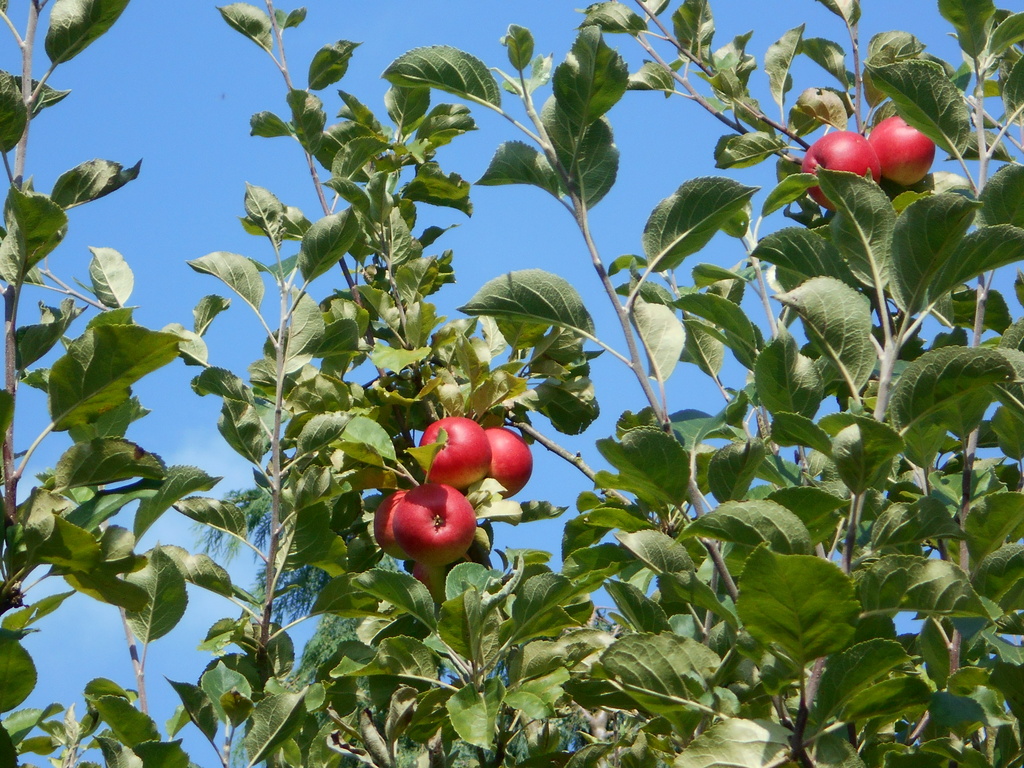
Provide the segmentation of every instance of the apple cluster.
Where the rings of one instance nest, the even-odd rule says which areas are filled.
[[[805,173],[815,173],[819,167],[866,176],[869,172],[875,181],[884,178],[904,186],[916,184],[928,174],[935,156],[935,144],[925,135],[905,122],[901,117],[895,115],[878,122],[867,138],[853,131],[837,131],[826,134],[809,147],[800,169]],[[836,208],[816,185],[808,190],[813,199],[830,211]]]
[[[445,574],[448,566],[465,557],[475,539],[477,520],[475,511],[464,492],[474,484],[488,477],[497,481],[504,488],[503,497],[511,497],[524,487],[532,474],[533,462],[529,446],[517,433],[502,427],[484,429],[473,420],[462,417],[447,417],[429,424],[420,441],[421,446],[437,443],[444,433],[446,440],[434,458],[424,483],[410,490],[400,490],[383,499],[375,512],[373,531],[378,546],[386,553],[398,559],[414,561],[413,575],[427,585],[433,595],[443,594]]]

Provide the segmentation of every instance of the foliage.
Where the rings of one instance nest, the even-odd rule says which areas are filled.
[[[235,2],[218,9],[229,26],[271,56],[286,85],[278,109],[252,116],[252,136],[296,141],[321,208],[311,217],[261,186],[245,185],[242,214],[254,256],[215,250],[187,264],[221,285],[195,305],[193,329],[138,326],[128,304],[135,278],[121,254],[96,247],[80,291],[49,269],[74,209],[133,181],[140,168],[95,159],[66,172],[45,195],[26,176],[30,121],[61,98],[45,83],[117,21],[127,1],[54,0],[43,45],[50,64],[43,75],[0,73],[0,140],[9,176],[0,264],[6,313],[0,659],[0,761],[9,766],[34,753],[63,766],[189,766],[180,732],[197,728],[222,764],[330,766],[706,766],[1017,765],[1021,762],[1024,491],[1024,319],[1013,319],[993,275],[1024,257],[1019,129],[1024,123],[1024,18],[981,0],[939,1],[964,54],[960,67],[938,60],[910,33],[888,32],[860,45],[858,0],[820,0],[849,32],[850,64],[842,44],[791,30],[765,52],[764,71],[781,119],[769,117],[750,88],[757,65],[746,34],[715,48],[714,13],[706,0],[599,2],[585,9],[575,42],[561,63],[537,54],[530,30],[512,25],[503,39],[510,73],[447,45],[412,49],[388,66],[383,111],[342,90],[335,123],[324,93],[342,80],[358,44],[340,39],[315,53],[302,88],[285,62],[285,37],[307,14]],[[497,523],[525,525],[566,512],[548,503],[506,501],[487,479],[468,490],[480,524],[471,553],[449,570],[441,598],[382,555],[372,536],[372,513],[384,494],[423,482],[436,449],[416,447],[415,433],[448,414],[516,428],[594,482],[565,523],[559,570],[547,551],[496,549]],[[520,133],[499,146],[477,186],[537,186],[569,212],[619,328],[601,328],[572,281],[539,269],[500,274],[479,288],[456,319],[441,318],[434,296],[455,279],[437,209],[471,215],[470,183],[440,162],[438,150],[475,128],[480,109],[502,114]],[[615,183],[620,160],[609,115],[616,104],[653,95],[685,96],[726,127],[713,162],[736,176],[689,179],[654,207],[641,234],[642,253],[606,260],[592,234],[592,213]],[[120,606],[135,667],[135,690],[101,678],[86,686],[84,708],[19,709],[36,685],[36,665],[21,640],[73,591]],[[196,467],[170,466],[125,436],[144,411],[130,387],[176,358],[197,369],[191,389],[220,401],[219,434],[253,468],[256,490],[208,497],[217,480]],[[935,172],[910,189],[841,172],[800,173],[796,154],[825,127],[866,129],[894,112],[933,140],[962,173]],[[182,706],[162,730],[147,712],[145,650],[176,626],[187,609],[187,584],[222,596],[231,610],[201,641],[213,658],[189,680],[169,681]],[[259,558],[259,587],[243,589],[210,557],[165,544],[137,554],[135,542],[170,509]],[[603,353],[625,367],[641,398],[586,460],[552,437],[585,433],[599,415],[590,362]],[[221,312],[249,312],[262,355],[242,372],[211,361],[204,338]],[[718,414],[671,408],[667,380],[702,374],[724,399]],[[50,423],[33,440],[14,439],[23,384],[46,392]],[[30,491],[18,491],[26,464],[52,432],[66,432],[73,443]],[[744,250],[737,266],[683,265],[722,234]],[[314,616],[331,626],[297,665],[290,625]],[[66,294],[59,307],[42,306],[40,322],[19,325],[23,301],[44,285]],[[765,192],[741,182],[744,167],[774,161],[779,183]],[[23,585],[35,578],[63,578],[72,591],[29,602]],[[24,38],[0,11],[21,45],[32,53],[42,3],[32,0]],[[822,77],[791,99],[800,56]],[[650,57],[635,72],[610,38]],[[806,194],[817,183],[837,209],[827,213]],[[599,612],[590,596],[603,586],[615,608]],[[109,522],[122,509],[133,517],[133,531]]]

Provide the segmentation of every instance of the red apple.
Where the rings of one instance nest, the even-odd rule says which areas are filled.
[[[864,176],[870,171],[872,179],[876,181],[881,177],[881,168],[878,157],[868,140],[858,133],[850,131],[836,131],[827,134],[813,143],[807,151],[800,170],[805,173],[815,173],[819,167],[835,171],[845,171]],[[820,187],[816,186],[808,190],[810,196],[823,206],[831,210],[835,210],[834,206],[821,191]]]
[[[426,586],[435,602],[440,603],[444,602],[446,597],[446,579],[448,571],[448,566],[430,566],[420,562],[415,562],[412,571],[412,575]]]
[[[464,556],[473,542],[477,525],[476,516],[472,506],[463,494],[451,486],[437,483],[428,483],[409,490],[396,506],[392,515],[394,536],[398,546],[407,553],[409,558],[426,565],[441,566],[454,562]]]
[[[381,550],[395,558],[403,560],[410,559],[408,554],[396,543],[393,529],[394,511],[397,504],[403,499],[407,492],[402,489],[384,498],[377,508],[374,515],[373,530],[374,537]]]
[[[431,424],[427,427],[420,441],[421,446],[437,442],[442,428],[447,434],[447,442],[436,456],[428,474],[427,480],[432,483],[439,483],[463,490],[486,476],[491,462],[491,449],[483,428],[473,420],[463,417],[445,417]]]
[[[532,474],[533,460],[529,446],[521,436],[506,428],[496,427],[484,430],[490,445],[492,457],[488,476],[500,482],[506,490],[502,497],[509,498],[516,494],[526,485]]]
[[[904,186],[908,186],[919,182],[928,174],[934,159],[936,147],[932,140],[916,129],[910,126],[897,114],[883,120],[874,127],[868,139],[879,160],[883,177]]]

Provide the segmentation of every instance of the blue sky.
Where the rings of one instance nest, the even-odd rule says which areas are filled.
[[[73,94],[33,123],[28,168],[38,189],[48,190],[61,172],[96,156],[129,165],[143,159],[140,178],[110,197],[71,212],[69,237],[51,259],[51,268],[66,278],[87,279],[88,246],[115,247],[135,271],[136,320],[154,329],[175,322],[191,327],[193,306],[204,294],[225,292],[219,283],[188,268],[184,262],[221,249],[264,259],[270,256],[263,242],[244,233],[238,223],[246,182],[269,188],[285,202],[303,208],[312,219],[318,208],[299,148],[288,140],[249,138],[249,115],[264,109],[284,113],[284,83],[265,54],[225,25],[211,2],[133,2],[110,33],[56,73],[50,84]],[[511,22],[533,29],[539,51],[563,58],[581,18],[574,4],[549,0],[358,3],[347,0],[311,0],[307,22],[285,39],[296,82],[304,82],[307,63],[319,46],[340,39],[362,41],[340,86],[377,110],[387,86],[378,76],[397,55],[419,45],[448,44],[467,50],[495,67],[506,65],[499,39]],[[487,280],[509,270],[538,267],[559,273],[579,288],[609,341],[619,340],[573,221],[562,208],[534,188],[480,188],[473,190],[474,217],[441,210],[424,211],[422,223],[461,225],[439,241],[439,247],[454,249],[458,283],[438,296],[442,312],[451,316]],[[594,211],[594,233],[605,260],[640,250],[640,234],[651,209],[689,177],[716,174],[712,153],[721,125],[694,104],[649,93],[630,93],[610,114],[622,155],[618,185]],[[75,701],[89,678],[105,675],[128,687],[134,684],[116,610],[78,596],[40,626],[43,631],[26,642],[40,669],[40,685],[30,704]],[[250,470],[225,447],[216,430],[219,402],[197,397],[187,385],[198,370],[176,363],[135,389],[152,414],[134,427],[128,436],[172,463],[193,463],[225,478],[217,492],[248,486]],[[755,26],[749,50],[762,63],[766,48],[788,29],[807,22],[806,36],[831,38],[848,48],[842,23],[818,3],[721,0],[713,5],[718,25],[716,46]],[[154,717],[162,724],[177,702],[162,678],[194,681],[209,656],[191,651],[213,621],[234,611],[216,599],[195,592],[183,624],[151,648],[149,685]],[[959,55],[931,1],[903,0],[896,19],[891,5],[865,2],[862,38],[897,26],[917,34],[933,52],[956,63]],[[604,416],[584,438],[563,442],[594,460],[593,440],[610,434],[619,412],[643,405],[637,384],[615,360],[601,359],[594,372]],[[207,335],[211,362],[240,372],[261,353],[262,335],[255,319],[235,303]],[[445,170],[476,180],[500,141],[520,138],[509,123],[474,109],[480,129],[441,151],[438,158]],[[570,506],[588,483],[570,467],[536,447],[536,478],[522,495]],[[670,408],[719,409],[721,397],[694,368],[681,366],[670,383]],[[561,523],[499,533],[498,546],[560,546]],[[143,550],[158,540],[194,548],[191,525],[171,512],[141,544]],[[730,266],[744,257],[739,242],[720,237],[692,261]],[[29,392],[17,428],[23,441],[39,429],[45,403]],[[830,85],[829,77],[808,63],[797,68],[791,100],[806,86]],[[727,174],[749,184],[772,185],[772,164]],[[629,38],[609,38],[636,69],[643,53]],[[0,28],[0,67],[15,68],[15,45]],[[212,764],[208,745],[190,740],[197,764]],[[58,436],[36,469],[52,463],[63,447]],[[340,280],[332,273],[315,285],[313,294],[326,293]],[[340,106],[332,87],[322,93],[330,118]],[[763,72],[753,76],[766,108],[771,105]],[[12,0],[10,12],[20,26],[23,2]],[[762,229],[762,235],[786,224],[779,215]],[[240,559],[234,570],[245,583],[249,566]],[[38,298],[53,303],[60,297],[43,293]],[[22,322],[34,319],[29,303]]]

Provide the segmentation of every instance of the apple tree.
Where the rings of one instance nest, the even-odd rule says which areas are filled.
[[[983,0],[939,0],[938,11],[960,43],[963,64],[943,62],[912,34],[892,31],[861,41],[858,0],[820,0],[849,36],[842,44],[793,28],[763,54],[767,91],[782,119],[765,112],[749,34],[716,46],[714,14],[707,0],[600,2],[585,9],[573,47],[556,66],[525,27],[508,27],[502,70],[447,45],[414,48],[387,67],[384,105],[371,106],[341,88],[356,42],[328,42],[298,72],[285,54],[289,30],[306,22],[307,10],[234,3],[218,9],[229,26],[267,55],[282,79],[283,99],[251,117],[252,136],[296,142],[319,209],[305,212],[261,186],[244,187],[242,226],[255,237],[247,255],[216,250],[187,262],[215,286],[196,303],[192,328],[143,329],[125,306],[134,277],[119,253],[97,247],[82,291],[49,267],[72,208],[117,190],[140,170],[93,160],[63,175],[48,195],[35,191],[25,173],[30,123],[62,97],[47,81],[115,22],[128,1],[54,0],[44,41],[50,68],[34,80],[31,55],[44,3],[32,0],[23,32],[1,14],[27,55],[21,74],[0,74],[0,137],[10,183],[0,255],[5,304],[3,588],[0,592],[0,759],[13,766],[39,755],[59,765],[182,766],[201,763],[324,766],[817,766],[1020,765],[1023,667],[1020,649],[1024,545],[1024,318],[1014,318],[1000,274],[1023,257],[1024,18]],[[447,416],[514,428],[591,480],[573,515],[549,503],[508,499],[500,482],[486,477],[461,490],[478,520],[471,546],[430,588],[382,552],[373,532],[374,511],[390,493],[424,486],[450,435],[422,445],[416,435]],[[482,109],[507,117],[510,133],[474,186],[538,186],[569,214],[616,327],[602,328],[568,279],[539,269],[494,276],[450,319],[441,318],[436,297],[455,277],[441,212],[471,213],[471,184],[437,154],[472,129]],[[619,169],[610,110],[664,95],[692,102],[725,131],[712,160],[726,175],[685,180],[636,228],[643,253],[608,259],[590,226]],[[33,690],[35,664],[21,644],[26,631],[75,591],[121,606],[136,674],[133,688],[99,678],[86,686],[84,711],[18,709]],[[253,466],[255,514],[211,491],[216,480],[195,467],[170,467],[124,436],[143,410],[130,385],[177,358],[196,369],[191,389],[222,404],[218,428],[226,443]],[[189,680],[168,681],[182,705],[162,730],[148,713],[146,649],[182,619],[187,585],[222,595],[230,613],[199,640],[213,658]],[[867,135],[895,116],[948,157],[951,171],[872,173],[829,160],[801,167],[823,136]],[[245,588],[209,557],[168,543],[137,554],[134,542],[170,509],[251,550],[262,566],[258,586]],[[559,436],[592,432],[599,413],[592,360],[612,357],[635,383],[633,402],[587,457],[564,448]],[[204,343],[224,311],[249,313],[257,358],[243,371],[219,366]],[[562,552],[501,548],[499,524],[528,525],[563,517]],[[348,622],[314,664],[298,666],[291,625],[320,616]],[[74,441],[35,488],[18,493],[24,465],[54,431]],[[14,425],[33,389],[45,393],[49,418],[36,439],[15,442]],[[698,378],[723,399],[717,414],[674,406],[677,381]],[[22,297],[48,287],[66,295],[37,324],[17,325]],[[30,575],[64,578],[72,591],[34,602],[22,589]],[[317,590],[283,612],[298,573],[316,574]],[[773,162],[776,184],[763,190],[745,182],[745,168]],[[694,264],[715,236],[733,256]],[[95,311],[77,338],[68,335],[84,304]],[[602,587],[616,607],[599,612],[590,596]],[[1018,272],[1010,298],[1024,302],[1024,277]],[[184,733],[210,743],[187,755]],[[790,98],[810,62],[816,77]]]

